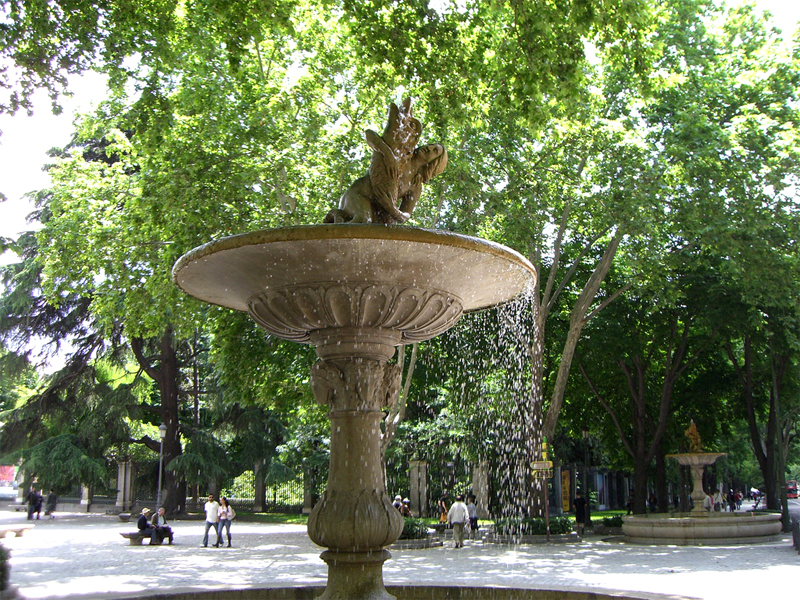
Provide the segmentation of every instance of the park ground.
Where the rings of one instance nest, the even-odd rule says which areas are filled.
[[[121,522],[115,515],[59,514],[55,519],[34,521],[34,528],[20,537],[3,539],[3,544],[11,550],[11,582],[25,598],[79,598],[136,597],[171,591],[303,585],[324,586],[327,570],[319,555],[322,550],[308,539],[304,525],[248,522],[237,519],[232,526],[233,548],[201,548],[203,529],[202,521],[174,521],[175,545],[131,547],[119,534],[136,529],[134,524]],[[620,590],[713,600],[719,599],[794,596],[794,586],[800,579],[800,555],[793,548],[789,534],[777,542],[755,546],[710,546],[704,547],[636,546],[591,535],[581,542],[514,546],[470,542],[462,549],[454,549],[450,541],[442,547],[419,550],[392,550],[392,558],[383,566],[386,585],[403,584],[489,586],[570,589]],[[0,509],[0,527],[28,524],[25,514],[5,508]]]

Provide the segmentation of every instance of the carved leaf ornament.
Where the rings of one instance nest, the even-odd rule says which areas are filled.
[[[249,298],[248,309],[253,319],[268,332],[281,338],[308,343],[311,330],[346,327],[388,329],[401,331],[406,341],[423,341],[436,336],[451,328],[463,313],[462,299],[438,290],[379,283],[369,284],[329,284],[288,286],[280,289],[270,289]]]

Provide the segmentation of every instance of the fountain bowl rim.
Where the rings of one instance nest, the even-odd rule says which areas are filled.
[[[437,249],[445,250],[451,259],[460,255],[486,258],[474,264],[483,264],[484,272],[488,264],[506,265],[518,274],[513,293],[508,286],[498,289],[497,293],[479,295],[469,299],[461,294],[468,279],[455,277],[451,271],[449,277],[460,282],[455,289],[448,289],[441,278],[448,272],[437,268],[429,270],[433,278],[423,285],[432,285],[432,289],[453,294],[463,303],[462,310],[467,313],[503,305],[510,302],[537,280],[537,271],[530,261],[518,252],[499,243],[459,233],[406,226],[365,224],[314,224],[259,230],[216,239],[188,251],[175,262],[171,275],[173,283],[184,292],[205,302],[237,310],[248,311],[247,303],[265,285],[263,276],[269,273],[268,268],[259,267],[255,274],[262,279],[237,286],[234,293],[223,279],[206,279],[206,284],[198,285],[197,275],[207,271],[205,266],[198,268],[211,259],[217,265],[224,265],[225,257],[252,251],[248,249],[276,247],[276,252],[285,252],[286,244],[306,244],[308,248],[340,244],[365,244],[400,243],[415,248],[418,256],[421,249],[432,254]],[[408,265],[411,274],[421,263],[403,262],[401,253],[384,254],[399,270]],[[354,284],[369,283],[370,279],[358,279],[365,276],[365,271],[349,271],[353,274],[335,278],[340,283],[348,279]],[[272,272],[267,286],[278,290],[287,285],[288,280],[285,274],[272,278],[278,272]],[[310,278],[308,273],[292,281],[289,285],[315,285],[323,280]],[[272,251],[268,249],[264,255],[269,256]]]
[[[537,272],[531,262],[517,251],[499,243],[473,236],[447,231],[400,225],[352,224],[312,224],[258,230],[219,238],[196,247],[182,255],[175,263],[172,270],[172,279],[178,286],[177,274],[190,263],[212,254],[245,246],[280,242],[330,240],[342,239],[404,241],[445,245],[490,253],[513,261],[525,268],[535,277]]]

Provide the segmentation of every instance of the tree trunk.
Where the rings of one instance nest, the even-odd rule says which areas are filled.
[[[266,486],[263,474],[263,470],[265,467],[265,460],[260,458],[254,465],[254,512],[262,512],[266,511]]]
[[[646,514],[647,510],[647,498],[649,467],[641,460],[635,460],[633,472],[634,488],[633,514]]]
[[[666,471],[666,461],[664,455],[662,443],[659,443],[655,454],[655,481],[656,495],[658,503],[658,513],[668,513],[670,502],[668,490]]]
[[[598,312],[599,308],[587,316],[599,290],[611,266],[618,247],[623,237],[621,229],[609,241],[602,257],[584,287],[570,314],[570,324],[568,334],[563,348],[553,391],[551,395],[550,402],[544,421],[544,436],[552,440],[555,431],[559,414],[562,406],[568,378],[575,350],[583,328],[590,319]],[[546,311],[540,310],[546,320]],[[600,308],[606,306],[609,302],[605,302]],[[549,302],[550,298],[545,298],[545,302]],[[542,322],[542,332],[545,327]]]
[[[742,364],[735,356],[731,342],[726,345],[729,358],[733,364],[742,387],[742,395],[745,406],[747,422],[753,450],[765,482],[766,503],[767,509],[780,510],[780,503],[776,479],[776,444],[779,426],[776,385],[775,381],[771,386],[769,408],[764,437],[762,438],[755,405],[755,378],[753,373],[752,338],[745,333]]]
[[[140,366],[156,383],[160,393],[161,405],[160,409],[162,422],[166,427],[166,434],[162,442],[163,446],[164,483],[165,491],[162,504],[169,515],[185,508],[186,502],[186,486],[168,467],[171,461],[182,453],[180,438],[179,409],[179,385],[180,371],[176,352],[174,347],[172,330],[168,328],[164,333],[158,343],[159,354],[155,361],[147,357],[144,352],[144,340],[140,338],[131,338],[131,348]]]

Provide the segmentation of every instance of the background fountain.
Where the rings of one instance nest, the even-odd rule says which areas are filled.
[[[742,544],[774,541],[779,538],[781,527],[779,514],[749,512],[741,513],[707,511],[704,506],[706,495],[703,489],[703,475],[705,467],[713,464],[726,453],[703,452],[700,436],[693,421],[685,433],[690,442],[690,452],[667,455],[682,465],[690,467],[693,483],[692,494],[693,508],[689,513],[637,515],[623,517],[623,531],[626,541],[634,543],[687,545],[720,544]]]

